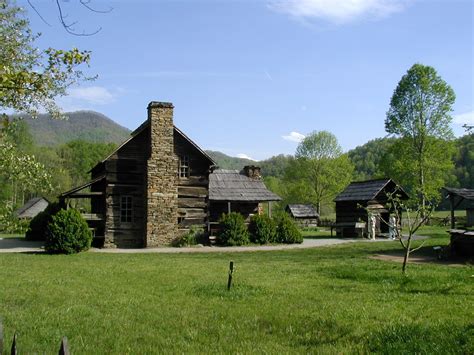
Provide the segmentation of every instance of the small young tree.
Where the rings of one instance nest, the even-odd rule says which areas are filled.
[[[434,209],[434,205],[424,205],[420,203],[413,208],[409,208],[397,195],[395,191],[394,193],[388,195],[388,204],[395,215],[395,220],[401,222],[402,213],[405,214],[407,238],[404,241],[401,231],[401,224],[399,228],[395,227],[395,231],[396,237],[402,245],[404,252],[404,258],[402,266],[402,272],[405,276],[410,255],[419,249],[424,246],[424,240],[419,247],[413,248],[412,243],[414,235],[421,227],[427,223]],[[384,220],[384,222],[388,224],[389,222]]]

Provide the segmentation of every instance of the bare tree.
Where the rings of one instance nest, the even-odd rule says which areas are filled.
[[[102,30],[102,26],[92,31],[87,32],[84,30],[80,31],[76,30],[76,26],[80,23],[78,21],[68,20],[69,15],[66,11],[63,3],[66,2],[63,0],[54,0],[55,5],[57,9],[60,24],[66,31],[68,33],[75,36],[91,36],[96,34]],[[80,6],[85,8],[90,12],[103,14],[106,13],[110,13],[113,9],[111,6],[106,9],[101,9],[97,8],[92,4],[92,0],[78,0],[77,3]],[[37,8],[32,0],[26,0],[31,8],[37,15],[46,25],[51,26],[51,24],[46,20],[42,14]]]
[[[416,232],[424,225],[427,223],[435,207],[431,204],[427,205],[418,204],[415,208],[412,209],[405,205],[396,192],[393,193],[388,195],[388,203],[392,211],[395,215],[395,219],[400,223],[400,228],[395,228],[396,237],[401,244],[404,250],[404,258],[402,268],[402,273],[406,274],[407,265],[411,254],[423,247],[425,240],[418,247],[414,248],[412,246],[412,242]],[[407,238],[404,240],[401,229],[402,214],[405,214]],[[383,220],[387,225],[388,221]]]

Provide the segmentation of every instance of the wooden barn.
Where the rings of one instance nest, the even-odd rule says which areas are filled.
[[[131,137],[91,170],[91,181],[83,185],[62,194],[59,198],[67,202],[72,199],[81,198],[91,199],[91,213],[84,216],[95,233],[96,239],[102,238],[104,247],[151,247],[167,245],[194,225],[208,228],[222,212],[239,211],[247,217],[251,214],[258,213],[258,204],[264,201],[278,200],[279,197],[266,190],[257,167],[247,167],[244,172],[230,172],[216,169],[215,162],[195,143],[173,124],[173,107],[172,103],[152,102],[148,105],[148,119],[139,128],[132,132]]]
[[[389,221],[390,211],[387,205],[387,195],[395,193],[402,199],[408,199],[408,196],[404,190],[391,179],[378,179],[351,183],[335,198],[336,208],[336,222],[335,226],[338,236],[351,237],[361,236],[367,234],[368,219],[369,213],[375,215],[376,219],[376,235],[388,233],[388,226],[384,221]]]
[[[41,212],[45,210],[49,204],[48,200],[42,197],[37,197],[31,199],[25,203],[22,207],[15,211],[16,217],[20,219],[32,219]]]
[[[290,204],[286,206],[285,211],[291,215],[294,219],[300,228],[314,227],[318,226],[319,217],[320,217],[313,205],[309,204]]]

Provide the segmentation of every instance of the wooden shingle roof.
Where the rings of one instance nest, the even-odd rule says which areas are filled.
[[[15,215],[19,218],[33,218],[39,213],[45,210],[49,203],[45,198],[41,197],[37,197],[31,199],[25,203],[22,207],[15,211]]]
[[[319,215],[313,205],[307,204],[289,204],[287,207],[288,210],[294,218],[319,218]]]
[[[382,190],[386,190],[386,192],[394,192],[398,190],[399,193],[403,199],[407,199],[408,196],[404,190],[394,182],[390,179],[386,178],[386,179],[371,180],[358,182],[353,182],[348,185],[345,190],[340,193],[335,199],[334,202],[351,201],[369,201],[375,199]]]
[[[463,199],[470,200],[474,200],[474,189],[461,188],[457,188],[445,187],[443,189],[448,192],[448,194],[456,195],[463,198]]]
[[[252,202],[279,201],[281,198],[267,189],[262,180],[252,179],[237,170],[231,170],[217,169],[209,175],[209,200],[214,201],[229,201]]]

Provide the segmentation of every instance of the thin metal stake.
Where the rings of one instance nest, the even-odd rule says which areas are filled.
[[[232,283],[233,272],[234,270],[233,263],[234,265],[233,261],[230,261],[229,269],[228,282],[227,287],[228,291],[230,290]]]

